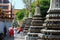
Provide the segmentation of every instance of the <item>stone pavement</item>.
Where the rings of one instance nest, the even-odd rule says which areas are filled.
[[[14,40],[14,37],[5,37],[5,39],[3,40]]]
[[[21,34],[16,34],[14,38],[14,40],[25,40],[25,36],[21,36]]]
[[[6,36],[4,40],[25,40],[25,37],[20,35],[21,34],[15,34],[15,36],[13,37]]]

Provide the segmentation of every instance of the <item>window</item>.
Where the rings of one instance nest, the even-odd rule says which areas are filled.
[[[9,1],[7,0],[3,0],[3,3],[9,3]],[[0,0],[0,3],[2,3],[2,0]]]
[[[3,6],[3,9],[8,9],[8,6]]]
[[[8,0],[4,0],[3,3],[9,3],[9,1]]]
[[[8,6],[0,6],[0,8],[7,9],[8,9]]]

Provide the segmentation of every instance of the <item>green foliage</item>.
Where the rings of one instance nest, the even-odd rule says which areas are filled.
[[[20,10],[20,11],[16,13],[17,18],[18,20],[22,20],[24,16],[25,11],[24,10]]]
[[[26,14],[28,18],[29,12],[27,9],[27,14],[25,9],[23,9],[18,12],[16,14],[18,20],[22,20],[24,18],[25,14]]]
[[[29,14],[29,12],[28,10],[26,15],[27,15],[28,18]]]
[[[49,8],[50,4],[50,0],[39,0],[40,8],[42,16],[45,17]],[[32,4],[32,9],[33,15],[35,11],[35,7],[36,5],[34,1]]]
[[[50,4],[50,0],[39,0],[40,8],[42,16],[45,17],[49,8]],[[32,12],[34,15],[36,5],[35,1],[31,4]]]
[[[34,15],[35,9],[35,3],[34,1],[31,5],[32,11],[33,16]]]
[[[41,12],[43,17],[45,17],[49,8],[50,4],[50,0],[40,0],[40,6]]]
[[[39,0],[41,12],[42,16],[45,17],[49,8],[50,4],[50,0]],[[29,10],[27,10],[27,14],[25,9],[23,9],[18,12],[16,14],[18,20],[22,20],[24,17],[24,12],[27,16],[28,18]],[[36,4],[35,6],[35,1],[31,4],[32,14],[34,15]]]

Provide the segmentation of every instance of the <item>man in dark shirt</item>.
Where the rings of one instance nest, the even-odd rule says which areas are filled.
[[[6,25],[4,28],[4,36],[6,36],[7,30]]]

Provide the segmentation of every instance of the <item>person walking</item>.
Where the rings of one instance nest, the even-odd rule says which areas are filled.
[[[4,28],[4,36],[6,36],[7,30],[6,25]]]
[[[23,29],[24,28],[20,27],[20,32],[22,38],[23,35]]]
[[[9,33],[10,37],[14,36],[14,30],[12,26],[9,30]]]
[[[22,26],[21,28],[20,26],[20,32],[24,31],[23,30]]]

